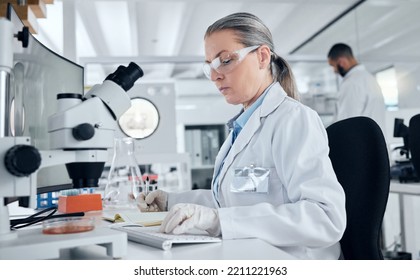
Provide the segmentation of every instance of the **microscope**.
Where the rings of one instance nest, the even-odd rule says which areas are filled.
[[[34,208],[37,191],[37,172],[43,168],[60,164],[65,164],[74,188],[96,187],[108,157],[108,149],[113,148],[114,133],[118,119],[123,113],[131,107],[131,101],[126,92],[131,88],[136,80],[143,76],[143,70],[132,61],[127,67],[121,66],[113,73],[107,76],[103,83],[96,85],[84,95],[76,93],[57,93],[58,111],[48,118],[48,135],[50,142],[50,149],[44,151],[32,146],[30,137],[17,137],[9,135],[9,126],[5,120],[8,116],[8,90],[13,62],[12,40],[16,37],[24,43],[24,32],[16,36],[13,32],[13,24],[5,18],[0,18],[0,112],[6,117],[0,123],[0,259],[49,259],[59,257],[61,249],[93,244],[98,244],[106,247],[107,254],[115,258],[123,257],[126,251],[127,241],[126,235],[108,228],[97,228],[93,231],[81,234],[45,235],[38,229],[11,231],[6,197],[30,197],[30,206]]]

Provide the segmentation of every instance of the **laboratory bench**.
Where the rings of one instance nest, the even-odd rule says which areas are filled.
[[[33,226],[18,230],[19,239],[0,244],[0,259],[8,259],[7,256],[15,256],[9,259],[81,259],[101,260],[110,259],[137,260],[274,260],[281,259],[292,260],[297,258],[259,239],[246,239],[226,240],[216,243],[192,244],[174,244],[170,250],[164,250],[127,240],[126,233],[108,228],[113,224],[102,219],[102,211],[95,211],[87,215],[96,217],[96,225],[94,230],[80,233],[64,234],[42,234],[40,226]]]
[[[220,243],[194,244],[182,245],[174,245],[171,249],[166,251],[134,242],[128,241],[127,248],[127,254],[121,259],[126,260],[280,260],[278,259],[293,260],[297,258],[259,239],[238,239],[236,240],[225,240]],[[61,259],[94,259],[96,260],[111,259],[106,253],[106,249],[100,246],[92,245],[93,246],[78,247],[62,251]]]
[[[0,246],[0,259],[40,259],[83,260],[87,259],[94,260],[109,260],[113,259],[134,260],[274,260],[281,259],[292,260],[296,258],[278,248],[258,239],[247,239],[225,240],[215,243],[191,244],[174,244],[170,250],[164,250],[130,241],[127,241],[126,233],[103,227],[97,227],[89,232],[69,234],[46,235],[41,233],[41,229],[26,229],[19,230],[19,240],[11,241]]]
[[[398,195],[399,213],[400,226],[401,240],[401,250],[406,252],[407,248],[407,240],[406,223],[407,219],[406,214],[405,196],[420,196],[420,182],[416,182],[402,183],[397,180],[391,180],[390,187],[390,193],[394,193]]]

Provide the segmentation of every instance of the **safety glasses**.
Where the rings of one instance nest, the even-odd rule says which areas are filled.
[[[257,46],[252,46],[231,52],[225,52],[211,61],[212,62],[205,62],[203,65],[203,71],[207,78],[211,79],[211,69],[215,70],[218,74],[227,74],[233,71],[240,63],[246,56],[246,55],[260,47],[259,45],[255,45]]]

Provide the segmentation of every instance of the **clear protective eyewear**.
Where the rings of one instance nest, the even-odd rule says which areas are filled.
[[[204,73],[207,77],[207,78],[211,79],[211,69],[215,70],[218,74],[226,74],[234,70],[246,56],[246,55],[260,47],[258,44],[254,46],[246,47],[242,49],[231,52],[226,52],[217,57],[210,62],[205,62],[203,65],[203,69]]]

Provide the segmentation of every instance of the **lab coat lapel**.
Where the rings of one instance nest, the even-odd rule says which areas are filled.
[[[271,113],[283,102],[286,97],[286,94],[279,84],[275,84],[269,91],[260,107],[254,112],[236,139],[234,144],[231,147],[229,151],[230,144],[226,149],[225,145],[222,146],[221,151],[223,148],[223,156],[228,152],[229,152],[225,160],[224,164],[221,171],[221,174],[225,174],[226,170],[229,168],[233,161],[240,152],[244,150],[251,140],[251,139],[257,132],[263,123],[265,118]],[[232,136],[230,132],[229,138],[227,142],[231,144]]]
[[[258,129],[261,125],[260,110],[260,108],[258,108],[249,119],[244,127],[238,135],[233,145],[232,146],[227,158],[226,157],[225,165],[229,166],[231,162],[236,156],[238,154],[247,146],[250,140],[255,134]]]
[[[225,158],[227,153],[230,151],[232,140],[232,132],[230,132],[227,138],[222,145],[216,157],[215,162],[212,180],[212,189],[215,185],[213,184],[215,183],[214,181],[220,169],[224,159]]]
[[[223,161],[225,158],[219,177],[219,187],[223,181],[225,176],[228,169],[231,165],[238,154],[248,145],[249,141],[261,125],[259,113],[258,108],[251,117],[236,139],[232,146],[232,131],[229,135],[227,139],[222,146],[218,155],[216,159],[212,185],[214,186],[214,179]],[[219,196],[220,202],[219,200],[220,205],[224,205],[224,195],[222,194],[224,190],[220,188],[219,192],[221,195]]]
[[[226,154],[230,151],[232,140],[232,132],[230,132],[227,138],[220,149],[216,157],[215,161],[215,165],[213,177],[213,181],[217,173],[219,170],[224,158],[226,157]]]

